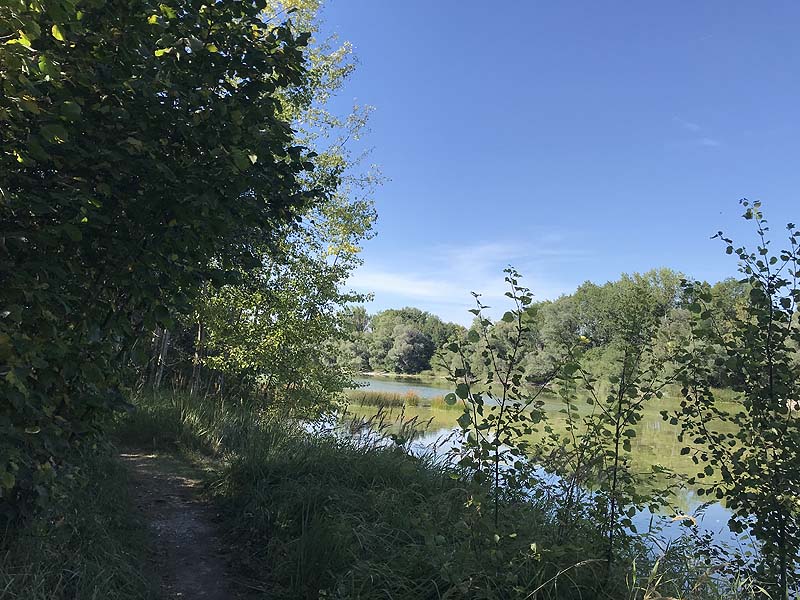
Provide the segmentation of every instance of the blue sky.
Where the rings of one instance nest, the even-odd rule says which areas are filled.
[[[666,266],[712,281],[735,273],[735,263],[710,236],[720,228],[748,239],[748,230],[740,220],[739,198],[762,199],[777,238],[787,220],[800,221],[800,67],[800,2],[517,2],[330,0],[323,12],[324,29],[354,43],[359,67],[336,102],[341,111],[355,103],[375,106],[366,143],[389,180],[377,191],[378,236],[364,245],[365,264],[350,281],[356,289],[375,292],[370,310],[413,305],[468,324],[472,290],[483,292],[489,304],[502,306],[502,268],[511,262],[540,299],[573,291],[584,280],[603,282],[625,273]]]

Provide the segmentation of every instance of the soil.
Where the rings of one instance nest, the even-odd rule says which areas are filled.
[[[237,577],[231,568],[230,553],[223,540],[217,521],[218,516],[210,505],[201,499],[202,486],[198,471],[170,455],[154,454],[129,449],[120,454],[122,460],[131,470],[131,496],[136,506],[152,531],[154,552],[152,559],[154,575],[160,582],[160,598],[164,600],[230,600],[255,598],[255,588]]]

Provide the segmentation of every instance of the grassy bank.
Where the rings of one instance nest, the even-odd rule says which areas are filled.
[[[543,492],[528,503],[507,497],[502,504],[498,527],[493,524],[483,488],[466,481],[458,471],[428,459],[411,458],[398,448],[385,447],[369,439],[352,440],[330,434],[310,435],[298,427],[242,402],[190,401],[181,397],[140,398],[138,411],[122,425],[120,435],[129,443],[180,449],[190,454],[211,456],[216,467],[208,476],[208,492],[218,504],[238,553],[242,569],[274,598],[389,598],[418,599],[459,598],[522,598],[542,600],[560,598],[655,598],[656,583],[673,596],[698,599],[725,596],[681,594],[691,573],[685,561],[661,561],[672,570],[649,576],[650,564],[638,539],[627,539],[620,545],[618,562],[609,572],[603,560],[603,539],[595,524],[582,519],[568,540],[561,536],[553,520],[553,500]],[[640,576],[633,579],[632,564],[636,563]]]
[[[0,600],[106,599],[115,600],[141,600],[155,597],[155,591],[146,577],[147,536],[144,527],[135,516],[127,494],[127,473],[109,450],[101,453],[86,453],[72,461],[77,467],[55,490],[47,511],[23,526],[0,531]]]
[[[441,409],[464,410],[460,402],[450,406],[444,400],[444,396],[428,397],[423,397],[412,391],[402,393],[356,389],[347,390],[347,399],[352,404],[360,406],[368,406],[392,408],[398,408],[406,406],[415,407],[427,407]]]

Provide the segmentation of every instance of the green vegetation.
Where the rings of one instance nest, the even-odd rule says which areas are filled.
[[[526,314],[526,329],[518,347],[524,379],[534,385],[550,380],[561,364],[565,349],[580,343],[582,347],[582,366],[600,377],[616,367],[618,348],[616,344],[620,329],[640,317],[652,323],[647,331],[655,353],[663,357],[670,355],[691,336],[691,299],[680,286],[684,275],[663,267],[642,274],[622,275],[620,279],[600,285],[590,282],[583,283],[572,295],[565,295],[553,301],[531,301]],[[488,373],[482,355],[486,343],[481,334],[481,319],[476,317],[469,328],[442,321],[429,313],[413,308],[383,311],[370,316],[362,306],[355,306],[344,314],[347,337],[337,345],[338,362],[361,372],[380,372],[446,378],[447,370],[442,363],[451,364],[456,357],[446,350],[449,344],[462,340],[472,331],[479,335],[479,342],[468,348],[467,367],[472,378],[485,378]],[[747,282],[728,279],[710,286],[711,301],[720,326],[727,327],[744,309],[749,288]],[[493,324],[493,343],[501,359],[512,346],[513,323],[501,321]],[[711,386],[727,388],[738,384],[742,381],[734,372],[711,368],[709,373]],[[715,365],[716,356],[709,356],[710,365]],[[621,302],[628,309],[620,311]]]
[[[456,408],[446,402],[443,395],[426,398],[421,397],[412,391],[404,393],[398,393],[357,389],[355,390],[348,390],[346,397],[350,404],[361,406],[388,407],[425,407],[443,410],[450,410]]]
[[[289,422],[246,402],[221,403],[217,400],[159,394],[138,399],[138,410],[122,423],[120,434],[127,443],[175,449],[214,459],[207,486],[236,537],[241,566],[277,598],[384,598],[388,589],[409,599],[438,597],[491,598],[525,597],[536,590],[535,598],[655,598],[655,590],[683,597],[681,591],[696,584],[695,598],[724,598],[725,588],[698,583],[705,567],[692,561],[690,547],[679,544],[656,566],[636,538],[625,536],[619,543],[619,564],[606,576],[603,537],[591,519],[579,519],[571,539],[561,537],[546,493],[534,494],[532,502],[519,502],[510,496],[501,500],[500,530],[486,514],[491,501],[484,486],[469,481],[461,471],[427,458],[412,458],[401,447],[409,438],[382,438],[308,434]]]
[[[68,465],[72,449],[90,446],[103,433],[113,410],[125,408],[132,388],[178,385],[198,394],[213,392],[257,394],[297,412],[315,410],[349,383],[346,371],[337,368],[328,351],[340,333],[335,316],[344,303],[362,298],[342,291],[342,285],[358,261],[358,242],[368,235],[374,217],[368,195],[376,178],[358,170],[343,141],[365,126],[363,109],[344,119],[328,114],[323,105],[353,69],[348,47],[310,39],[317,2],[303,2],[295,23],[287,21],[287,4],[230,0],[189,8],[182,2],[105,3],[68,0],[29,3],[19,0],[0,5],[0,75],[5,85],[0,100],[0,231],[0,316],[0,517],[6,522],[27,519],[47,502],[48,490]]]
[[[369,195],[381,178],[351,155],[346,142],[364,131],[369,111],[361,106],[341,117],[325,107],[354,68],[349,44],[317,39],[317,0],[222,0],[188,3],[177,0],[8,0],[0,5],[0,525],[0,598],[145,598],[151,592],[142,561],[147,542],[125,495],[125,475],[109,452],[110,431],[129,444],[177,451],[208,462],[208,493],[226,519],[241,566],[276,598],[602,598],[743,598],[787,600],[797,594],[800,541],[800,420],[799,233],[789,224],[789,249],[771,253],[760,205],[745,203],[745,218],[755,222],[759,241],[754,253],[719,235],[740,262],[743,278],[708,285],[664,268],[597,285],[587,281],[572,295],[537,303],[514,269],[506,271],[511,308],[494,322],[477,294],[472,327],[464,328],[412,307],[369,315],[346,285],[376,218]],[[688,482],[731,508],[733,529],[751,531],[759,544],[752,556],[733,554],[708,537],[686,535],[658,551],[632,521],[638,509],[668,507],[681,478],[660,464],[642,473],[634,454],[642,420],[662,410],[695,474]],[[320,432],[337,415],[356,370],[448,377],[454,391],[438,399],[352,390],[353,423]],[[443,458],[408,453],[424,420],[413,415],[399,426],[364,417],[364,409],[402,410],[455,408],[462,435]],[[676,381],[684,398],[677,410],[661,402]]]
[[[110,411],[125,403],[125,391],[135,380],[151,331],[173,327],[176,315],[189,315],[209,285],[234,284],[239,273],[261,262],[263,250],[323,195],[319,187],[304,180],[315,156],[296,144],[275,96],[275,91],[301,85],[304,77],[304,49],[309,39],[284,25],[267,22],[254,4],[227,0],[187,12],[179,2],[60,2],[5,2],[0,10],[0,76],[5,87],[0,99],[0,228],[3,232],[0,275],[3,282],[0,300],[0,428],[0,512],[6,520],[26,515],[45,498],[54,473],[74,449],[101,431]]]
[[[761,544],[761,555],[755,566],[756,576],[773,597],[787,599],[794,596],[799,586],[800,516],[796,483],[800,480],[800,423],[797,412],[800,407],[800,322],[796,311],[800,296],[800,233],[792,223],[788,225],[788,248],[772,253],[767,238],[768,227],[759,203],[743,201],[745,218],[755,223],[759,241],[755,252],[737,246],[720,232],[718,236],[726,245],[726,252],[738,255],[741,271],[750,290],[747,310],[721,326],[708,285],[687,282],[686,288],[694,302],[689,306],[693,314],[692,343],[686,346],[680,358],[686,368],[680,372],[685,400],[672,418],[683,427],[682,437],[693,442],[686,448],[700,468],[694,478],[701,486],[697,493],[725,499],[733,513],[730,526],[737,532],[749,528]],[[721,407],[709,385],[709,355],[719,357],[714,362],[717,370],[739,379],[743,397],[741,404],[730,412]],[[720,433],[706,427],[710,420],[732,424],[732,430]],[[737,567],[749,564],[748,557],[737,554],[733,559]]]
[[[343,319],[348,336],[339,343],[337,350],[338,361],[360,372],[383,372],[416,375],[431,370],[433,357],[437,349],[454,340],[464,330],[460,325],[444,322],[435,315],[415,308],[390,309],[369,315],[363,306],[354,306],[345,312]]]
[[[155,582],[148,577],[147,557],[150,541],[143,525],[138,520],[127,494],[128,474],[111,454],[111,448],[104,448],[102,452],[87,451],[73,458],[70,476],[62,478],[45,510],[21,528],[3,530],[0,535],[0,600],[52,600],[56,598],[107,598],[111,600],[144,600],[156,597]]]

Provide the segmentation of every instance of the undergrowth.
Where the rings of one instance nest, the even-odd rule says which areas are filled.
[[[176,395],[142,397],[135,414],[122,423],[118,433],[126,442],[198,452],[217,459],[207,482],[209,493],[220,508],[243,571],[273,598],[422,599],[646,599],[672,596],[695,600],[728,597],[718,585],[693,586],[688,580],[693,568],[691,551],[682,552],[682,560],[653,562],[640,540],[632,536],[623,547],[620,562],[610,571],[603,559],[603,539],[597,527],[588,519],[581,522],[570,539],[561,539],[552,519],[554,499],[543,491],[524,501],[506,497],[498,526],[484,514],[489,511],[485,489],[469,482],[463,473],[429,456],[412,457],[401,447],[371,436],[350,437],[332,431],[310,434],[301,427],[244,402],[193,399]]]
[[[350,403],[362,406],[389,407],[421,407],[438,409],[443,410],[461,410],[460,406],[448,404],[444,401],[444,396],[439,396],[424,398],[412,391],[404,393],[370,390],[354,389],[347,392],[347,398]]]
[[[143,600],[156,597],[152,585],[145,576],[146,530],[134,515],[127,492],[127,473],[107,448],[100,452],[84,452],[75,458],[71,472],[55,487],[47,510],[21,526],[0,531],[0,600],[33,600],[76,599]]]

